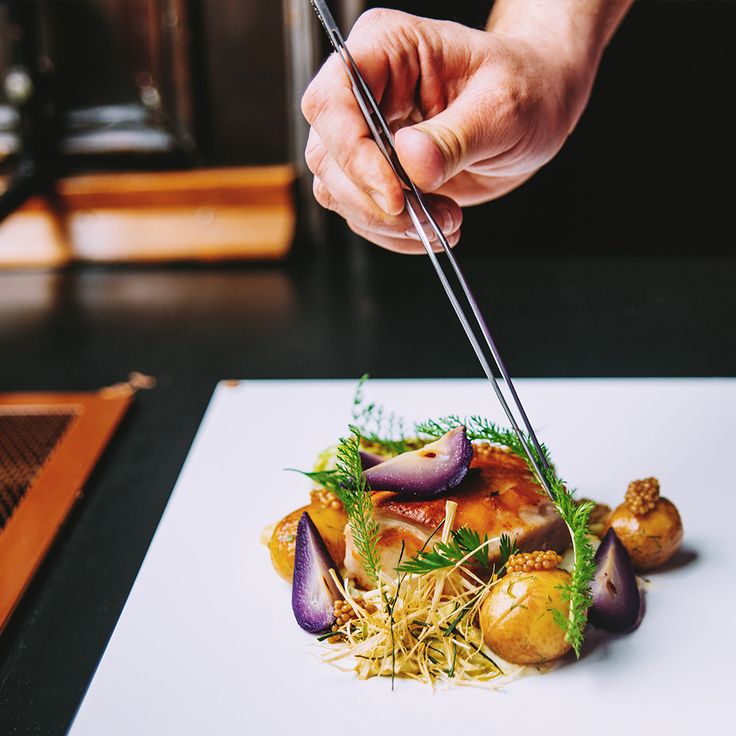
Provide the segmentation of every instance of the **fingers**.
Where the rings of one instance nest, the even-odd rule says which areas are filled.
[[[380,235],[366,230],[348,220],[348,225],[353,232],[362,237],[386,249],[400,254],[411,255],[422,255],[426,254],[426,250],[420,241],[407,238],[402,238]],[[459,242],[460,236],[460,229],[445,237],[452,248]],[[437,242],[433,242],[433,250],[436,252],[442,252],[442,246]]]
[[[344,194],[351,194],[351,202],[346,205],[347,210],[366,199],[366,195],[387,216],[401,214],[404,205],[403,191],[394,173],[381,153],[378,151],[379,161],[374,157],[370,147],[376,148],[372,141],[360,140],[353,144],[353,156],[347,168],[340,163],[345,160],[342,155],[337,159],[323,142],[320,134],[313,127],[310,132],[305,153],[306,162],[309,169],[333,194],[337,201]],[[368,172],[373,171],[373,181],[365,189],[355,182],[355,173],[361,170],[361,166]],[[389,187],[396,201],[391,200],[384,194]],[[383,182],[374,188],[373,184],[377,180]]]
[[[406,172],[422,191],[448,196],[454,229],[459,228],[461,216],[457,204],[473,204],[498,197],[519,186],[558,151],[570,130],[568,75],[533,43],[508,35],[473,30],[453,23],[428,20],[395,11],[377,10],[362,15],[348,39],[348,46],[395,134],[397,154]],[[406,251],[393,242],[410,228],[403,210],[403,189],[372,139],[338,55],[329,59],[305,93],[302,109],[313,130],[307,152],[307,163],[316,177],[315,197],[326,206],[340,213],[369,239],[390,238],[390,248]]]
[[[350,89],[333,83],[334,91],[328,96],[325,91],[307,92],[303,102],[303,110],[312,127],[309,140],[314,142],[316,136],[320,144],[319,148],[308,144],[306,152],[307,165],[314,174],[321,179],[325,178],[322,166],[325,155],[340,168],[356,187],[372,197],[387,215],[397,215],[403,210],[403,193],[392,169],[374,142]],[[335,75],[330,72],[328,85],[334,79]],[[338,74],[344,79],[344,72],[341,67]]]
[[[417,237],[408,213],[404,211],[397,215],[387,215],[373,198],[358,188],[326,150],[316,132],[312,131],[307,146],[307,158],[316,174],[313,189],[315,198],[320,205],[337,213],[365,231],[381,237],[413,239]],[[437,195],[429,195],[427,199],[431,212],[446,236],[458,230],[462,221],[462,210],[452,199]]]
[[[327,61],[307,89],[302,100],[302,112],[319,137],[331,157],[360,190],[372,196],[387,215],[398,215],[404,207],[403,193],[394,173],[376,145],[356,101],[341,61],[334,53]],[[350,49],[361,71],[373,80],[372,89],[379,101],[388,76],[384,55],[376,44],[367,54],[366,43],[375,33],[376,29],[366,29],[361,33],[362,24],[357,26],[351,37]],[[313,163],[308,158],[307,163],[316,176],[323,178],[321,173],[313,168]]]
[[[537,79],[542,74],[524,73],[523,52],[492,39],[487,33],[451,24],[425,20],[394,11],[378,10],[362,15],[347,40],[352,54],[395,132],[396,149],[404,169],[422,191],[446,196],[433,199],[433,209],[444,232],[455,235],[463,219],[458,204],[472,204],[503,195],[529,177],[544,161],[534,152],[542,149],[539,131],[546,128],[530,124],[539,94]],[[405,211],[402,186],[373,140],[356,100],[339,56],[331,56],[305,93],[301,106],[311,128],[306,154],[307,164],[315,176],[314,193],[320,204],[341,214],[363,237],[400,252],[422,252],[421,243],[411,242],[412,227]]]
[[[349,80],[339,57],[333,53],[307,89],[302,100],[302,110],[306,119],[319,136],[325,149],[358,189],[370,195],[388,215],[398,215],[403,209],[403,192],[390,166],[376,145],[353,94]],[[411,55],[412,33],[396,33],[397,25],[409,26],[418,20],[411,16],[393,11],[377,10],[362,14],[347,40],[351,53],[377,100],[382,101],[390,79],[392,83],[392,96],[399,95],[403,100],[413,101],[414,82],[419,68],[413,72],[414,79],[404,71],[398,85],[394,83],[391,68],[392,64],[407,67],[399,63]],[[307,161],[316,177],[324,177]],[[393,40],[390,44],[385,41],[388,36]]]

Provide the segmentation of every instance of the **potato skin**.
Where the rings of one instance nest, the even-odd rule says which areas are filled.
[[[554,608],[567,618],[569,608],[567,602],[561,599],[561,587],[570,581],[570,575],[565,571],[557,569],[528,573],[520,572],[510,573],[492,588],[480,611],[480,622],[486,644],[503,659],[513,664],[539,664],[557,659],[570,650],[570,646],[565,640],[565,633],[555,621],[549,610]]]
[[[328,508],[319,505],[313,504],[295,510],[287,515],[276,524],[269,543],[269,549],[273,566],[279,575],[289,582],[293,579],[296,531],[299,520],[305,511],[309,512],[311,518],[323,539],[335,563],[342,569],[345,553],[345,545],[344,530],[347,520],[344,510]]]
[[[680,516],[674,504],[666,498],[659,498],[654,509],[643,515],[635,515],[625,503],[618,506],[609,519],[606,530],[612,527],[630,555],[635,568],[639,571],[650,570],[659,566],[671,558],[680,546],[683,536],[683,528]]]

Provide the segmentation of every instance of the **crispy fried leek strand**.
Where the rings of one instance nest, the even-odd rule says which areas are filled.
[[[346,669],[353,669],[361,679],[380,676],[410,678],[435,686],[446,684],[498,687],[525,672],[526,668],[503,662],[485,646],[480,622],[479,609],[489,590],[500,579],[495,576],[485,582],[460,562],[449,569],[438,569],[422,575],[405,574],[392,581],[383,574],[380,586],[362,593],[360,603],[353,595],[347,580],[340,581],[333,569],[331,574],[344,598],[351,605],[356,617],[336,628],[335,633],[341,641],[329,646],[323,654],[324,660]],[[444,527],[448,535],[454,515],[453,501],[447,503]]]
[[[435,686],[443,683],[480,685],[492,683],[499,685],[520,674],[524,668],[502,662],[484,646],[482,631],[478,624],[478,611],[492,582],[484,582],[469,576],[469,571],[458,568],[449,572],[442,570],[419,576],[409,575],[404,578],[391,616],[383,604],[384,596],[391,598],[397,594],[397,580],[361,594],[364,605],[357,603],[348,590],[347,581],[339,581],[345,595],[357,617],[338,627],[341,642],[327,646],[323,656],[325,661],[355,670],[360,679],[382,676],[411,678]],[[440,593],[435,604],[435,594],[439,583]]]
[[[446,545],[451,535],[452,526],[458,506],[456,502],[448,500],[445,506],[445,518],[442,533],[441,542]],[[435,591],[432,600],[432,610],[436,609],[439,603],[444,587],[444,582],[447,574],[444,571],[438,574],[435,586]]]

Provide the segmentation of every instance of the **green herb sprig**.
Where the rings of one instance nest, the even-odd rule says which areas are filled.
[[[296,472],[309,478],[321,487],[334,493],[339,496],[341,491],[340,484],[343,477],[339,470],[311,471],[304,471],[293,468],[286,468],[286,470]]]
[[[587,622],[587,611],[592,602],[590,586],[595,570],[593,549],[587,537],[589,517],[594,505],[591,501],[577,504],[564,482],[555,472],[546,445],[541,445],[542,454],[548,469],[545,469],[536,451],[532,450],[550,488],[550,495],[558,513],[567,526],[570,533],[573,548],[574,564],[570,580],[563,588],[561,593],[563,600],[569,601],[569,613],[567,618],[559,612],[553,612],[553,617],[565,632],[567,640],[579,658]],[[417,433],[434,439],[463,424],[470,440],[483,440],[508,447],[513,453],[525,460],[531,471],[535,472],[523,444],[512,430],[502,428],[482,417],[473,416],[463,420],[456,414],[436,420],[428,420],[416,425]],[[527,446],[532,447],[531,442],[527,441]]]
[[[336,470],[329,474],[330,489],[335,493],[343,504],[351,531],[353,542],[365,571],[370,581],[377,584],[381,572],[380,557],[377,547],[379,528],[373,514],[373,506],[367,482],[364,477],[359,453],[361,440],[360,430],[352,424],[349,429],[351,433],[347,438],[340,438],[337,449]],[[324,474],[306,474],[311,477]]]
[[[490,574],[500,571],[505,565],[510,555],[516,551],[516,544],[505,534],[500,537],[500,560],[495,564],[491,562],[487,534],[481,540],[480,533],[465,526],[451,532],[449,539],[445,542],[437,542],[432,549],[419,551],[416,556],[396,568],[400,572],[423,575],[436,570],[454,566],[466,558],[479,566],[483,572]]]

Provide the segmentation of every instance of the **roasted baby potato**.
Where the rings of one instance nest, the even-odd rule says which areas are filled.
[[[480,624],[486,644],[501,657],[510,663],[521,664],[537,664],[551,661],[562,656],[571,648],[565,640],[565,632],[554,620],[551,610],[557,610],[566,618],[568,614],[568,603],[561,598],[561,588],[571,579],[568,572],[558,569],[530,572],[511,572],[492,588],[480,611]]]
[[[344,529],[347,522],[347,518],[342,508],[325,507],[318,504],[313,504],[299,508],[286,516],[275,526],[268,546],[274,568],[288,582],[292,582],[294,564],[296,529],[303,512],[307,511],[325,543],[334,562],[341,568],[345,557],[345,548]]]
[[[616,508],[610,518],[606,529],[613,528],[620,540],[626,548],[636,569],[640,571],[650,570],[659,566],[671,558],[680,546],[683,536],[683,528],[681,518],[674,504],[667,499],[659,497],[653,509],[643,514],[635,514],[625,502]]]
[[[683,536],[683,527],[678,511],[672,502],[660,496],[660,485],[657,478],[650,477],[629,482],[624,502],[616,508],[608,521],[607,528],[613,528],[619,539],[626,548],[636,569],[641,571],[653,569],[670,559],[679,547]]]

